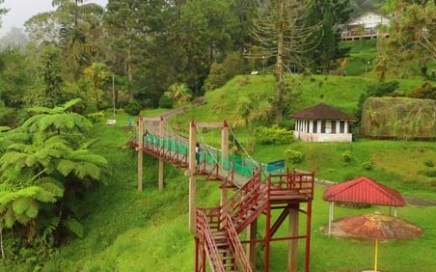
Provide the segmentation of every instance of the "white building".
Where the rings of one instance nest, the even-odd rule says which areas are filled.
[[[345,25],[341,36],[343,40],[365,39],[369,39],[379,37],[387,37],[388,33],[385,31],[380,31],[380,26],[389,26],[390,22],[389,19],[378,14],[372,12],[368,12],[354,19]]]
[[[335,108],[322,103],[317,105],[292,114],[292,118],[296,119],[294,134],[295,138],[298,139],[309,142],[352,142],[352,135],[350,123],[354,121],[354,117]]]

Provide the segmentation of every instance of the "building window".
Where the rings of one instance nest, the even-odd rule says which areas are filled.
[[[334,134],[336,133],[336,121],[331,121],[331,133]]]
[[[344,133],[345,129],[345,121],[340,121],[340,133]]]
[[[321,133],[326,133],[326,121],[324,120],[322,121],[321,122]]]
[[[317,133],[317,129],[318,121],[316,120],[314,121],[313,122],[313,133]]]

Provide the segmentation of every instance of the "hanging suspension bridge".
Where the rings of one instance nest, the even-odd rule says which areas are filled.
[[[264,271],[269,271],[271,248],[271,242],[288,240],[289,245],[287,271],[296,272],[298,268],[298,240],[305,239],[304,271],[309,272],[311,215],[314,186],[314,173],[285,169],[279,164],[267,164],[256,161],[249,156],[243,157],[228,154],[228,141],[230,128],[225,121],[221,123],[204,123],[191,121],[188,138],[183,137],[173,131],[167,122],[170,117],[183,111],[179,109],[155,118],[140,118],[137,133],[130,141],[130,145],[138,151],[138,190],[142,190],[142,154],[145,153],[159,159],[159,188],[163,189],[163,162],[169,163],[185,170],[189,180],[189,225],[195,236],[195,272],[201,272],[209,270],[214,272],[237,271],[251,272],[256,270],[256,246],[260,244],[264,245]],[[205,176],[205,180],[215,180],[220,182],[221,197],[219,206],[204,208],[196,208],[195,204],[196,176]],[[203,141],[199,144],[196,140],[196,134],[201,135],[199,128],[221,128],[221,150],[210,146]],[[277,232],[287,218],[289,220],[288,235],[284,237],[276,237]],[[261,239],[257,237],[257,220],[264,220],[265,230]],[[299,228],[300,214],[305,214],[306,225],[304,234]],[[242,241],[240,235],[246,229],[247,238]],[[272,217],[272,210],[282,211]],[[245,251],[242,244],[247,244]],[[300,207],[303,203],[306,209]]]

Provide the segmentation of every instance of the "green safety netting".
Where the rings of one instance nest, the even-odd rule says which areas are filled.
[[[206,162],[206,168],[208,165],[212,166],[218,163],[220,167],[226,170],[231,170],[233,166],[235,173],[247,177],[251,177],[255,169],[260,169],[262,172],[267,173],[273,172],[278,170],[282,170],[283,167],[276,165],[271,165],[258,162],[250,158],[243,157],[237,154],[231,155],[224,159],[220,150],[208,147],[203,147],[200,149],[199,160],[201,163]],[[186,141],[182,141],[172,138],[162,138],[158,136],[150,134],[144,135],[144,145],[152,145],[156,147],[164,147],[165,151],[169,149],[173,152],[177,152],[180,154],[187,154],[189,146]]]

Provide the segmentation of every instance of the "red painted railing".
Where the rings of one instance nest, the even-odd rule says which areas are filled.
[[[196,235],[204,244],[206,251],[207,256],[212,272],[225,272],[225,270],[222,259],[218,251],[218,248],[212,235],[212,231],[208,222],[208,217],[216,217],[211,214],[206,215],[205,210],[211,211],[213,209],[197,209],[197,218]],[[215,216],[218,218],[220,216]]]
[[[242,231],[249,224],[265,209],[267,202],[267,197],[268,187],[261,183],[260,173],[256,173],[250,181],[248,182],[229,199],[227,201],[221,208],[221,216],[220,221],[223,221],[227,215],[229,215],[238,232]]]
[[[287,174],[270,174],[267,179],[267,183],[271,194],[277,193],[283,195],[283,194],[294,195],[298,195],[305,196],[311,198],[313,197],[314,189],[314,182],[315,180],[314,173],[304,172],[296,172],[290,173],[288,169]]]
[[[251,272],[253,271],[250,265],[250,263],[245,253],[241,243],[238,237],[238,234],[231,219],[229,215],[227,215],[225,219],[226,223],[225,222],[226,236],[227,242],[230,246],[230,249],[233,253],[236,258],[237,261],[239,266],[239,269],[243,271],[244,272]]]

